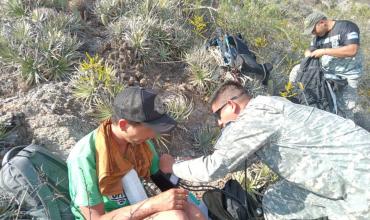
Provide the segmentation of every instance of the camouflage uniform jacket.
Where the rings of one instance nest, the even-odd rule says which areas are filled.
[[[259,96],[251,100],[235,121],[228,124],[224,129],[215,146],[213,154],[195,159],[174,164],[173,171],[176,176],[190,181],[201,182],[211,181],[222,177],[229,173],[244,167],[245,160],[250,164],[256,157],[266,164],[281,177],[309,191],[330,199],[340,199],[346,196],[348,187],[369,190],[370,180],[370,134],[365,130],[355,125],[352,121],[318,109],[306,106],[294,104],[281,97],[273,97]]]

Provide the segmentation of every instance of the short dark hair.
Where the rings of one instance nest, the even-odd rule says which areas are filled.
[[[114,112],[110,119],[113,124],[117,124],[120,119],[124,119],[120,117],[116,114]],[[126,120],[127,120],[128,124],[135,126],[141,124],[141,122],[136,122],[132,121],[125,119]]]
[[[212,104],[218,100],[219,100],[224,96],[226,95],[231,96],[236,96],[242,94],[244,94],[250,97],[250,95],[249,93],[239,82],[230,80],[225,82],[220,86],[219,86],[213,94],[210,99],[210,104]],[[230,97],[226,97],[226,99],[232,98]]]

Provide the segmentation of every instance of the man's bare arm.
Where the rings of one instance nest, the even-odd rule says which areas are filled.
[[[186,204],[188,191],[182,189],[171,189],[156,196],[145,200],[139,203],[121,208],[110,212],[105,214],[103,203],[93,206],[79,206],[82,213],[87,220],[96,220],[117,219],[121,220],[130,219],[130,220],[143,219],[155,213],[170,210],[179,209],[183,209],[185,204]]]
[[[313,51],[308,54],[309,56],[318,58],[324,55],[327,55],[336,57],[340,58],[351,57],[355,56],[358,50],[359,46],[360,45],[355,44],[352,44],[337,48],[329,48],[317,49]],[[308,52],[305,52],[305,56],[306,54]]]
[[[82,213],[87,220],[94,220],[117,219],[131,219],[133,220],[138,219],[142,219],[153,214],[157,212],[154,207],[150,206],[150,201],[145,200],[144,202],[129,206],[125,207],[106,213],[105,213],[104,209],[104,205],[103,203],[93,206],[88,207],[84,206],[80,206],[80,209]]]

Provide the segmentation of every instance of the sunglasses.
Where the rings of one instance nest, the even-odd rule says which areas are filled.
[[[243,95],[245,94],[243,93],[240,94],[231,98],[225,103],[216,111],[213,114],[216,119],[216,121],[221,120],[221,115],[220,115],[222,110],[228,103],[228,101],[233,100],[235,100],[239,98]]]

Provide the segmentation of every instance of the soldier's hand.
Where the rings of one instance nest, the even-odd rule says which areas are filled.
[[[160,161],[159,165],[160,169],[163,173],[170,173],[174,172],[172,170],[172,166],[175,162],[174,156],[173,158],[172,156],[168,154],[164,154],[160,157]]]

